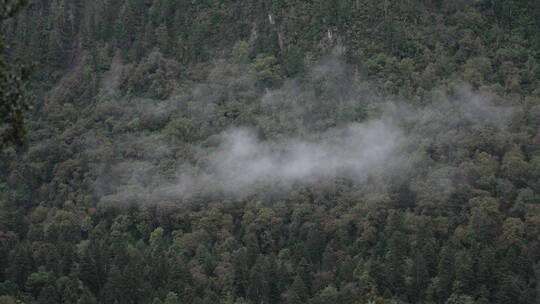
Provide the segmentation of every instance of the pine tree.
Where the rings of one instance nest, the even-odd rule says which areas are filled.
[[[173,292],[169,292],[166,297],[164,303],[165,304],[178,304],[180,303],[178,299],[178,295],[177,294]]]

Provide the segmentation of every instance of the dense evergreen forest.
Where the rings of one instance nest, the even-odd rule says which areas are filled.
[[[16,122],[8,140],[1,142],[0,163],[0,303],[153,303],[223,303],[352,304],[383,303],[510,304],[538,303],[540,294],[540,0],[524,0],[33,0],[15,14],[1,11],[0,76],[0,118]],[[17,115],[9,116],[8,97],[17,102]],[[28,65],[33,72],[26,81]]]

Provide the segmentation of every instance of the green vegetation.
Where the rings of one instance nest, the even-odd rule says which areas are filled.
[[[29,67],[19,64],[21,63],[11,64],[6,63],[3,57],[5,45],[3,40],[0,38],[0,150],[9,144],[21,144],[24,139],[24,120],[23,115],[24,111],[29,109],[28,103],[24,101],[24,97],[23,88],[24,82],[28,77]],[[24,7],[25,1],[2,0],[0,3],[0,23],[7,19],[12,17]]]
[[[1,120],[12,128],[0,127],[3,148],[0,157],[0,303],[344,303],[535,303],[540,295],[540,1],[528,0],[441,1],[437,0],[378,1],[326,0],[300,1],[67,0],[35,1],[27,9],[0,12],[3,54],[0,58]],[[26,62],[36,63],[27,85],[27,96],[34,96],[31,109],[22,94]],[[19,150],[24,112],[26,151]],[[350,161],[357,152],[360,163]]]

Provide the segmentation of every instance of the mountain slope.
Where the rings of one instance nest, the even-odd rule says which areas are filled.
[[[535,1],[288,1],[56,0],[38,2],[1,26],[8,43],[7,57],[37,62],[28,90],[35,98],[33,109],[27,114],[28,144],[26,151],[4,150],[0,163],[0,302],[38,303],[422,303],[534,303],[539,294],[540,95],[538,59],[540,7]]]

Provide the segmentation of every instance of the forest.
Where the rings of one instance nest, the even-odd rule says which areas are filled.
[[[101,304],[203,304],[336,304],[536,304],[540,298],[540,0],[113,0],[0,0],[0,304]]]

